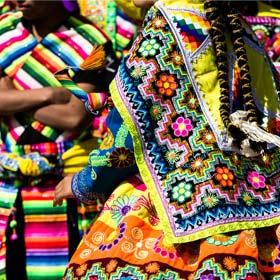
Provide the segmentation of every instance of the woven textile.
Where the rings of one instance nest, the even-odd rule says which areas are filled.
[[[115,80],[111,86],[112,97],[132,136],[137,164],[141,175],[151,194],[169,242],[187,242],[210,236],[215,233],[222,233],[237,230],[267,226],[279,223],[280,204],[277,196],[279,185],[279,149],[272,149],[262,157],[255,159],[249,159],[234,152],[228,144],[219,112],[219,88],[214,54],[208,32],[209,25],[205,19],[202,4],[184,1],[164,1],[167,6],[158,2],[157,7],[150,10],[146,18],[143,31],[137,39],[128,57],[123,60]],[[268,59],[248,28],[244,39],[246,40],[255,98],[264,121],[263,125],[269,131],[274,131],[280,111],[277,91]],[[230,54],[231,68],[233,74],[236,58]],[[188,43],[184,38],[193,36],[195,44]],[[198,26],[194,33],[189,26]],[[187,18],[188,22],[182,23],[182,18]],[[253,63],[257,59],[259,68]],[[204,42],[199,41],[204,35]],[[269,158],[269,164],[264,163]],[[234,88],[234,81],[230,87]]]
[[[76,160],[73,155],[67,159],[67,166],[63,166],[62,154],[74,145],[92,137],[90,131],[86,129],[82,134],[64,132],[54,129],[34,120],[29,115],[19,114],[14,117],[5,117],[1,122],[1,152],[14,154],[9,161],[9,157],[1,156],[1,178],[3,185],[3,194],[0,200],[3,204],[4,214],[1,218],[1,225],[5,229],[19,190],[20,188],[23,201],[23,211],[25,215],[25,238],[27,273],[29,279],[45,279],[47,274],[49,279],[59,279],[63,273],[63,268],[69,259],[69,236],[67,223],[66,204],[57,208],[52,207],[53,194],[54,188],[61,178],[63,167],[75,172],[81,168],[81,164],[86,164],[88,156]],[[68,66],[76,67],[74,71],[92,51],[93,44],[101,45],[108,41],[107,36],[95,26],[87,23],[80,19],[73,17],[68,18],[57,31],[49,34],[38,43],[35,38],[23,24],[21,13],[8,13],[1,16],[0,21],[0,69],[11,79],[18,90],[41,88],[47,86],[62,86],[54,76],[54,73]],[[20,171],[13,168],[15,156],[30,157],[30,153],[39,154],[50,161],[52,167],[46,175],[34,177],[30,176],[23,177]],[[30,130],[41,138],[46,140],[42,143],[30,144],[22,144],[21,139]],[[0,237],[3,250],[5,250],[5,231],[3,230]],[[1,262],[2,273],[4,273],[5,263],[5,252],[3,252]],[[83,149],[83,153],[87,155],[87,149]],[[84,224],[81,230],[86,231]]]

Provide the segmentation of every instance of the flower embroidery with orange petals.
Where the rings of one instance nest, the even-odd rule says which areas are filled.
[[[237,263],[235,259],[229,256],[227,257],[225,257],[223,261],[223,263],[227,270],[228,269],[230,271],[232,271],[236,269],[237,267]]]
[[[233,186],[234,176],[232,172],[226,167],[217,167],[216,170],[215,178],[219,184],[223,187],[231,187]]]
[[[165,96],[170,97],[174,95],[175,91],[178,87],[178,85],[173,75],[161,74],[159,78],[160,79],[156,81],[156,87],[158,88],[158,92],[162,95]]]
[[[159,264],[156,262],[152,262],[154,263],[148,263],[150,264],[146,265],[145,269],[147,270],[145,271],[151,274],[154,274],[158,272],[160,268]]]

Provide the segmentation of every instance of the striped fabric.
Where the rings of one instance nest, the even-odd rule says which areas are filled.
[[[57,208],[53,208],[53,190],[57,182],[54,181],[52,185],[36,187],[24,187],[22,191],[23,205],[25,220],[25,237],[26,255],[27,273],[29,279],[57,279],[62,275],[68,260],[68,233],[67,226],[66,203]]]
[[[68,66],[78,67],[90,53],[92,49],[92,44],[104,44],[107,40],[103,33],[93,25],[84,24],[78,19],[71,17],[57,32],[47,35],[39,44],[32,34],[25,28],[21,22],[21,14],[15,13],[13,14],[5,14],[0,19],[0,67],[13,81],[17,89],[21,90],[39,88],[50,86],[56,87],[61,85],[53,74],[58,71]],[[5,144],[9,147],[15,144],[24,131],[27,126],[31,126],[40,133],[54,141],[63,138],[71,137],[42,124],[30,119],[23,126],[19,120],[13,118],[6,126],[7,133],[4,140]]]
[[[21,19],[21,13],[9,13],[0,16],[0,68],[11,79],[18,90],[34,89],[50,86],[61,86],[60,82],[54,77],[54,73],[68,66],[77,68],[91,52],[93,43],[99,45],[108,42],[107,37],[94,25],[86,24],[80,19],[71,17],[55,32],[48,35],[39,43],[35,38],[23,25]],[[68,241],[67,216],[65,203],[62,207],[53,208],[52,204],[54,188],[60,178],[50,182],[43,178],[27,178],[28,185],[21,185],[23,205],[23,210],[25,217],[25,236],[27,273],[28,279],[60,279],[69,258]],[[57,159],[56,165],[61,166],[61,155],[76,143],[89,137],[89,131],[84,132],[80,135],[58,131],[39,122],[24,114],[20,114],[16,117],[5,117],[0,124],[1,137],[0,142],[0,152],[12,152],[18,155],[24,155],[36,151],[53,160],[55,155]],[[5,181],[0,187],[0,237],[2,241],[0,252],[0,278],[5,277],[5,230],[7,226],[8,219],[18,193],[15,180],[9,180],[13,182],[10,187]],[[19,145],[18,140],[28,128],[32,128],[42,135],[48,138],[50,142],[28,145]],[[18,174],[13,174],[13,178]]]

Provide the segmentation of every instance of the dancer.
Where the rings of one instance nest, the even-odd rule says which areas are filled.
[[[58,70],[70,65],[74,73],[79,71],[78,66],[90,55],[94,45],[103,45],[106,55],[112,52],[112,45],[107,36],[98,28],[79,16],[76,1],[18,1],[18,11],[3,14],[0,19],[0,62],[1,76],[0,83],[1,91],[0,95],[1,133],[0,145],[1,149],[0,160],[1,175],[0,182],[1,231],[0,235],[1,247],[0,257],[1,273],[5,275],[5,261],[7,265],[7,279],[25,279],[25,261],[28,279],[57,279],[63,275],[64,266],[68,262],[71,246],[75,246],[79,239],[77,225],[73,215],[67,217],[67,212],[73,214],[76,206],[66,203],[56,209],[52,209],[53,189],[64,173],[75,173],[85,166],[89,151],[93,148],[92,143],[79,146],[86,141],[92,139],[90,123],[92,119],[84,108],[84,104],[65,89],[53,75]],[[90,92],[100,89],[101,83],[97,85],[83,78],[83,75],[76,75],[76,80],[82,88]],[[79,151],[78,157],[72,157],[72,153],[61,155],[74,145]],[[106,73],[101,71],[94,79],[101,81],[106,86]],[[107,87],[100,90],[106,91]]]
[[[89,166],[69,179],[61,181],[55,190],[54,205],[60,205],[65,197],[74,197],[89,204],[102,194],[111,194],[100,215],[93,225],[89,234],[83,239],[72,258],[65,274],[65,279],[122,279],[276,279],[280,276],[279,241],[280,204],[279,199],[279,140],[277,126],[280,111],[278,95],[279,87],[269,60],[250,28],[243,23],[238,13],[231,7],[230,2],[190,0],[165,0],[157,2],[149,11],[145,19],[142,32],[136,40],[128,56],[123,60],[116,77],[110,88],[115,107],[110,113],[108,120],[109,133],[99,149],[91,152]],[[110,126],[111,117],[119,120],[119,125]],[[141,175],[136,174],[136,165]]]

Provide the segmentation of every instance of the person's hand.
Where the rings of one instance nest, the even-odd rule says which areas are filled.
[[[71,93],[70,95],[69,91],[62,87],[56,87],[58,88],[53,88],[52,93],[50,99],[50,103],[53,104],[63,104],[68,103],[71,97]]]
[[[71,175],[64,177],[65,178],[61,181],[59,183],[56,187],[54,193],[53,207],[54,206],[61,206],[63,202],[63,199],[72,198],[74,198],[71,187],[72,177],[74,176],[69,176]]]

